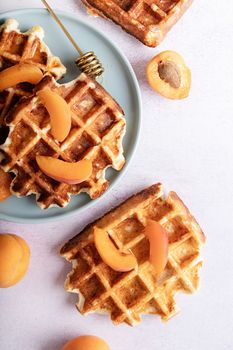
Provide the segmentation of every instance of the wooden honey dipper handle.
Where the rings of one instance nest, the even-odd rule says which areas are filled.
[[[77,44],[74,39],[68,31],[64,25],[55,13],[46,0],[41,0],[42,2],[45,6],[51,15],[59,25],[65,34],[68,38],[79,53],[81,57],[83,54],[83,53],[79,46]]]
[[[46,0],[41,0],[51,15],[55,20],[78,52],[80,56],[75,62],[81,72],[83,72],[93,78],[96,78],[101,75],[104,71],[104,69],[101,63],[93,51],[92,51],[85,53],[81,50],[74,39],[68,31],[64,25],[55,13],[51,7]]]

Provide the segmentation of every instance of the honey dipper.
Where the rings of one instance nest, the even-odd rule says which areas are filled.
[[[80,57],[77,58],[75,62],[78,67],[80,71],[85,73],[89,76],[93,78],[96,78],[104,73],[104,69],[101,63],[93,51],[88,51],[87,53],[83,53],[83,52],[77,44],[74,39],[65,27],[64,25],[52,9],[46,0],[41,0],[51,15],[55,20],[78,52],[80,56]]]

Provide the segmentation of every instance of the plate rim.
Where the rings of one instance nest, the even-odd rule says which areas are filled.
[[[100,197],[87,203],[83,206],[79,208],[75,208],[70,211],[65,211],[62,213],[57,214],[53,216],[41,218],[21,218],[16,217],[6,214],[0,212],[0,220],[16,223],[31,224],[42,224],[50,222],[60,221],[65,219],[78,213],[81,213],[86,210],[92,208],[104,199],[106,195],[110,193],[113,188],[115,188],[118,183],[125,175],[137,150],[139,142],[141,132],[142,120],[142,98],[141,91],[137,77],[131,64],[126,55],[122,52],[120,48],[115,45],[101,30],[86,22],[83,19],[76,17],[76,15],[69,12],[56,9],[56,13],[60,15],[71,19],[78,22],[94,31],[108,43],[117,53],[127,68],[133,81],[138,104],[137,111],[138,109],[138,118],[137,123],[138,127],[135,134],[135,141],[126,163],[124,167],[118,174],[114,180],[110,183],[109,187],[105,193]],[[43,8],[37,7],[28,8],[28,7],[23,9],[15,9],[7,11],[0,12],[1,17],[5,16],[9,16],[14,13],[16,17],[18,13],[21,14],[27,12],[33,11],[38,12],[46,12],[47,10]]]

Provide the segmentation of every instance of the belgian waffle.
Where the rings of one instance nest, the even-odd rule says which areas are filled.
[[[88,9],[89,14],[99,15],[110,19],[120,26],[129,33],[137,38],[147,46],[155,47],[161,42],[167,33],[189,7],[194,0],[108,0],[104,1],[100,0],[82,0]]]
[[[57,79],[61,78],[65,74],[66,69],[58,57],[52,55],[49,48],[45,44],[43,41],[44,33],[43,29],[39,26],[35,26],[26,32],[22,33],[18,28],[19,24],[15,19],[7,19],[0,27],[0,71],[1,71],[15,64],[26,62],[34,64],[41,69],[44,73],[48,73],[52,75]],[[0,126],[1,126],[7,113],[16,103],[22,96],[28,96],[32,93],[33,85],[26,83],[22,83],[10,88],[2,91],[0,91]]]
[[[75,195],[81,192],[87,192],[93,200],[98,197],[108,188],[109,183],[105,177],[105,170],[109,167],[119,170],[124,166],[125,160],[123,154],[122,140],[125,133],[125,124],[124,112],[112,97],[94,80],[82,73],[77,79],[65,84],[59,84],[50,76],[45,76],[36,88],[33,96],[26,98],[22,98],[12,111],[7,115],[6,123],[10,129],[9,135],[6,141],[0,148],[0,164],[4,171],[14,173],[15,177],[11,186],[11,192],[20,198],[32,194],[36,194],[37,202],[40,207],[44,209],[54,206],[64,207],[69,203],[71,195]],[[93,171],[91,176],[88,180],[77,185],[70,185],[58,182],[48,177],[40,171],[36,161],[36,155],[45,155],[71,162],[87,159],[91,160],[93,165]],[[56,141],[50,132],[50,117],[35,92],[45,87],[46,85],[63,97],[70,106],[72,118],[72,127],[70,133],[63,143]]]
[[[112,321],[116,324],[123,322],[133,325],[139,324],[141,314],[155,314],[160,315],[162,319],[167,320],[177,313],[177,306],[174,297],[176,292],[180,291],[192,293],[199,287],[199,270],[203,264],[200,258],[200,248],[205,241],[205,237],[197,222],[175,192],[170,192],[167,197],[163,193],[162,184],[156,184],[135,195],[119,206],[88,226],[80,233],[64,245],[60,252],[62,256],[72,263],[73,269],[68,275],[65,285],[66,291],[78,293],[79,297],[77,308],[84,315],[95,312],[106,312],[110,314]],[[93,231],[94,226],[107,231],[119,249],[131,249],[138,261],[138,270],[125,273],[114,271],[103,262],[96,249],[94,243]],[[167,266],[160,276],[156,275],[153,267],[149,261],[149,242],[143,232],[148,218],[157,221],[167,230],[169,237],[169,253]]]

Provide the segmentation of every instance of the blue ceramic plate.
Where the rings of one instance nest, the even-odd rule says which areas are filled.
[[[124,173],[129,165],[137,144],[139,136],[141,117],[141,98],[138,83],[130,63],[114,44],[103,34],[86,23],[80,20],[76,16],[57,11],[57,13],[80,46],[84,52],[93,50],[99,58],[105,68],[102,84],[120,104],[123,108],[126,114],[127,130],[124,140],[124,147],[126,160],[126,164],[124,168],[121,172],[117,172],[111,169],[107,170],[107,177],[111,182],[110,188],[107,192],[113,187]],[[67,73],[61,82],[66,82],[76,77],[78,72],[74,61],[77,57],[77,53],[71,44],[58,26],[45,9],[27,9],[7,12],[0,14],[0,23],[9,18],[15,18],[20,24],[20,29],[23,31],[34,25],[41,25],[45,31],[45,41],[55,55],[59,56],[67,68]],[[81,194],[74,197],[66,208],[53,208],[46,210],[41,210],[36,204],[34,196],[19,199],[13,196],[6,201],[0,203],[0,219],[11,221],[27,223],[25,222],[38,223],[58,219],[71,214],[78,213],[97,204],[103,199],[104,195],[96,200],[91,200],[87,194]]]

